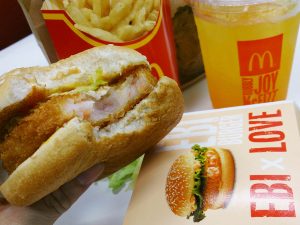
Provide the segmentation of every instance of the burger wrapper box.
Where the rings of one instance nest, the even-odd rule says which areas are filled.
[[[239,225],[253,224],[258,225],[300,225],[300,153],[299,120],[297,116],[298,112],[293,102],[280,102],[255,105],[200,112],[186,113],[176,128],[158,144],[156,149],[145,157],[123,225],[163,225],[170,224],[175,225],[194,224],[192,217],[189,219],[175,215],[170,209],[166,200],[165,192],[166,180],[170,167],[178,156],[187,153],[194,144],[209,147],[220,147],[230,150],[235,162],[235,182],[231,197],[225,208],[204,211],[206,216],[200,223],[206,225],[226,224]]]
[[[128,47],[136,50],[146,56],[151,65],[153,74],[158,77],[164,75],[169,76],[178,82],[178,71],[176,59],[176,53],[173,35],[170,4],[169,0],[161,1],[161,5],[159,14],[153,29],[145,34],[133,40],[122,42],[116,42],[102,39],[77,29],[75,21],[74,17],[72,18],[68,12],[56,4],[61,4],[63,2],[46,0],[40,7],[37,13],[41,15],[48,30],[54,47],[57,60],[69,57],[69,56],[93,47],[110,44]],[[31,3],[40,2],[36,0],[32,0]],[[76,10],[82,10],[77,8]]]

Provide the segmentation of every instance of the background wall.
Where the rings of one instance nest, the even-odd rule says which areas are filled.
[[[24,15],[21,8],[18,3],[17,0],[0,0],[0,50],[19,40],[28,35],[32,32],[31,31]]]

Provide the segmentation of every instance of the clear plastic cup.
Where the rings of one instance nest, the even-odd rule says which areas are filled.
[[[213,105],[216,108],[284,100],[287,94],[289,80],[298,31],[300,15],[299,14],[299,0],[245,0],[237,1],[229,0],[225,1],[215,0],[193,0],[192,3],[200,41],[210,94]]]

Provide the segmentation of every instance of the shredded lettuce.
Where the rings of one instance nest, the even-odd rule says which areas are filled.
[[[93,74],[86,74],[86,78],[88,79],[80,80],[76,80],[70,83],[63,83],[58,87],[51,90],[50,89],[50,94],[58,93],[68,91],[72,91],[76,93],[78,93],[88,91],[93,91],[97,90],[100,86],[105,85],[108,83],[108,82],[104,80],[103,76],[103,72],[101,68],[99,66]]]
[[[77,93],[88,91],[93,91],[97,90],[100,86],[105,85],[109,82],[103,80],[102,75],[103,77],[103,73],[101,67],[100,67],[91,75],[89,75],[89,84],[84,86],[79,86],[73,90]]]
[[[192,213],[193,217],[193,221],[195,222],[199,222],[205,218],[205,215],[203,209],[203,198],[202,196],[198,196],[197,195],[196,200],[197,209]]]
[[[101,67],[99,67],[91,77],[92,78],[92,82],[93,86],[99,87],[99,86],[107,84],[108,82],[103,79],[103,71]]]
[[[200,170],[194,173],[194,184],[193,193],[195,197],[196,201],[196,206],[197,206],[196,210],[189,215],[190,216],[188,217],[193,216],[193,220],[194,222],[198,222],[205,218],[205,215],[203,209],[203,203],[204,205],[203,198],[203,193],[206,181],[205,174],[204,176],[206,158],[205,154],[208,149],[205,147],[201,147],[198,145],[194,145],[192,148],[193,151],[195,156],[195,160],[199,161],[201,166]]]
[[[204,172],[205,170],[205,164],[206,158],[205,154],[207,150],[207,148],[205,147],[201,147],[198,145],[194,145],[192,148],[193,152],[194,150],[195,160],[200,161],[201,169],[194,174],[194,181],[195,181],[193,190],[193,194],[201,197],[202,191],[203,193],[203,188],[205,184],[202,183],[205,182]]]
[[[123,168],[108,177],[109,181],[109,187],[112,191],[112,192],[116,194],[119,193],[128,183],[128,187],[127,190],[132,189],[134,188],[135,182],[140,170],[141,165],[143,160],[143,156],[142,156]]]

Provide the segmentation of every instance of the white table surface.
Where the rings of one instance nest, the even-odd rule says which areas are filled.
[[[107,181],[104,180],[92,186],[73,206],[73,207],[58,220],[55,225],[121,225],[131,196],[131,191],[123,191],[117,195],[113,195],[107,187]],[[39,66],[49,65],[48,64],[33,35],[29,35],[29,36],[10,46],[0,51],[0,75],[12,69],[20,67]],[[187,112],[212,109],[211,101],[209,97],[206,79],[202,79],[188,88],[184,91],[185,105],[185,111]],[[295,101],[298,106],[300,106],[300,37],[297,43],[288,95],[287,99]]]

